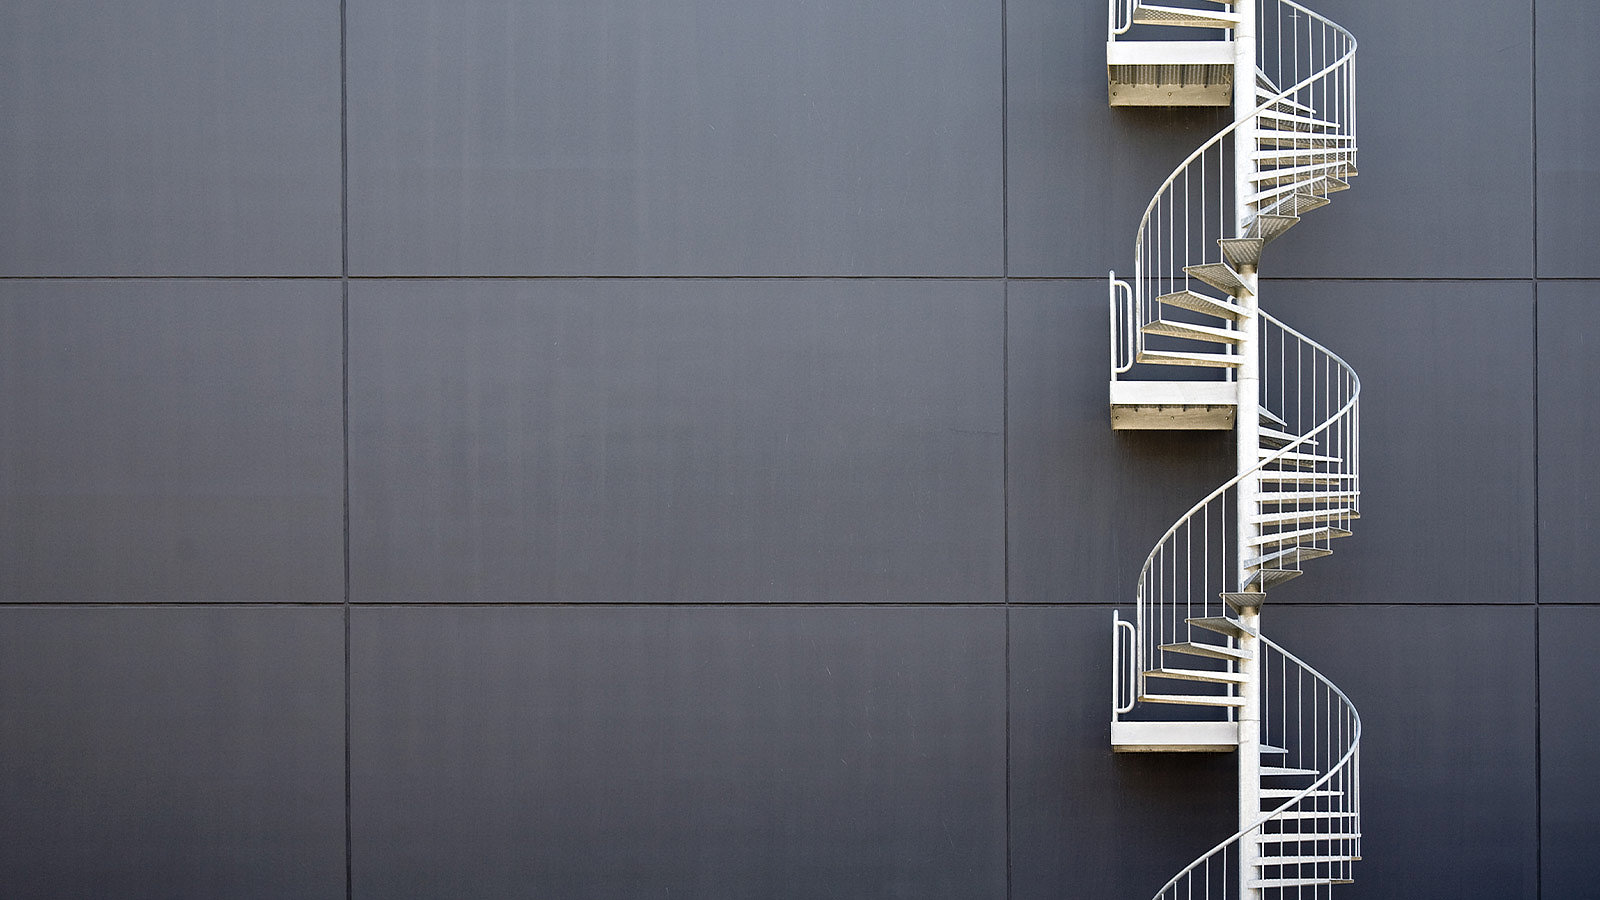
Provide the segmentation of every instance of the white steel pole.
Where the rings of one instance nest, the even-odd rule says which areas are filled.
[[[1256,72],[1257,0],[1245,0],[1233,6],[1241,18],[1234,30],[1234,120],[1240,122],[1234,133],[1235,235],[1243,238],[1251,212],[1249,202],[1255,171],[1256,121],[1243,121],[1257,106]],[[1244,703],[1238,712],[1238,813],[1241,832],[1252,824],[1262,813],[1260,787],[1261,746],[1260,723],[1260,641],[1247,633],[1238,644],[1250,656],[1238,665],[1244,680],[1240,690]],[[1260,370],[1257,277],[1255,267],[1247,267],[1240,273],[1250,292],[1239,302],[1250,311],[1240,325],[1245,334],[1237,349],[1242,361],[1237,371],[1236,443],[1238,473],[1250,472],[1258,464]],[[1249,542],[1256,537],[1259,479],[1247,476],[1238,482],[1236,516],[1238,577],[1236,590],[1242,589],[1249,576],[1243,563],[1254,552]],[[1239,841],[1239,897],[1243,900],[1260,900],[1261,891],[1249,885],[1258,877],[1259,840],[1256,834],[1244,834]],[[1245,630],[1259,634],[1260,606],[1243,610],[1240,617]]]

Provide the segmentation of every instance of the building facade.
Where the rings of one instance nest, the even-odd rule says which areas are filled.
[[[1233,470],[1227,434],[1112,433],[1106,408],[1106,269],[1123,266],[1143,204],[1172,167],[1224,122],[1221,111],[1107,108],[1104,3],[1039,0],[732,1],[291,0],[270,4],[12,0],[0,18],[0,835],[0,892],[9,897],[1141,897],[1235,829],[1231,758],[1113,755],[1108,742],[1111,610],[1131,604],[1137,566],[1168,524]],[[1600,11],[1579,0],[1418,4],[1320,0],[1360,41],[1361,178],[1353,190],[1270,248],[1273,313],[1345,357],[1363,377],[1366,517],[1316,573],[1273,594],[1271,633],[1346,690],[1364,719],[1365,859],[1348,897],[1581,898],[1600,799],[1600,610],[1590,385],[1600,379],[1600,58],[1591,49]]]

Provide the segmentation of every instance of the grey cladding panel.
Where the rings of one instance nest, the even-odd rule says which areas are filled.
[[[357,274],[648,275],[995,275],[1001,270],[1001,10],[999,2],[905,0],[754,4],[740,0],[640,0],[515,4],[494,0],[354,0],[350,4],[351,265]]]
[[[1533,268],[1532,0],[1493,4],[1493,14],[1442,14],[1431,4],[1354,0],[1310,5],[1351,30],[1359,42],[1357,99],[1361,176],[1329,206],[1315,212],[1267,252],[1263,274],[1324,277],[1528,277]],[[1147,203],[1169,173],[1229,120],[1225,112],[1210,109],[1108,108],[1105,57],[1106,4],[1013,0],[1007,4],[1008,218],[1011,275],[1089,276],[1132,267],[1135,232]],[[1577,183],[1549,181],[1568,198],[1556,207],[1577,216],[1587,195]],[[1586,51],[1592,30],[1573,27],[1571,16],[1562,16],[1571,55]],[[1578,138],[1565,158],[1576,161],[1591,143]],[[1562,95],[1593,90],[1578,76]],[[1587,235],[1578,229],[1564,239],[1578,243]],[[1578,93],[1564,109],[1583,109]],[[1557,71],[1577,72],[1592,59]],[[1569,111],[1567,123],[1586,121]]]
[[[1539,518],[1539,590],[1541,602],[1595,602],[1600,569],[1600,528],[1594,510],[1600,502],[1600,473],[1595,470],[1593,449],[1600,440],[1600,424],[1595,415],[1596,384],[1600,384],[1600,283],[1541,282],[1538,288]]]
[[[1405,896],[1510,898],[1537,896],[1536,669],[1535,610],[1531,607],[1272,607],[1270,601],[1262,617],[1264,633],[1326,675],[1348,695],[1360,713],[1363,729],[1361,757],[1363,856],[1355,871],[1356,884],[1339,893],[1352,898]]]
[[[1328,206],[1314,212],[1269,250],[1261,268],[1265,275],[1320,277],[1530,277],[1533,272],[1533,227],[1532,0],[1481,4],[1444,14],[1435,4],[1351,0],[1312,6],[1349,29],[1360,43],[1357,58],[1357,108],[1360,176]]]
[[[1354,536],[1336,542],[1333,557],[1308,564],[1308,575],[1281,587],[1274,598],[1283,601],[1487,603],[1533,602],[1535,579],[1535,432],[1532,286],[1526,283],[1316,282],[1266,282],[1261,295],[1263,308],[1348,361],[1361,378],[1361,519],[1354,524]]]
[[[1060,898],[1150,896],[1177,870],[1235,831],[1235,757],[1231,754],[1114,754],[1110,751],[1106,684],[1110,667],[1111,609],[1099,606],[1068,608],[1015,608],[1010,611],[1010,787],[1012,899],[1017,900],[1056,900]]]
[[[1093,275],[1132,265],[1134,232],[1153,192],[1179,162],[1226,123],[1226,113],[1215,109],[1110,109],[1107,105],[1105,54],[1106,4],[1053,0],[1008,0],[1006,7],[1009,274],[1014,276]]]
[[[1537,5],[1537,101],[1538,255],[1540,276],[1600,277],[1600,254],[1597,250],[1600,215],[1591,199],[1600,195],[1600,157],[1595,150],[1600,141],[1600,118],[1593,113],[1600,105],[1600,55],[1595,52],[1595,40],[1600,31],[1600,6],[1584,0],[1541,0]]]
[[[330,282],[146,281],[16,281],[0,283],[0,422],[0,502],[0,600],[29,602],[341,601],[343,594],[343,485],[339,289]]]
[[[0,731],[0,871],[10,900],[88,897],[147,898],[342,898],[345,878],[343,623],[338,609],[180,608],[11,608],[0,610],[0,704],[6,723]]]
[[[351,298],[352,588],[356,601],[780,601],[997,602],[1002,584],[1002,304],[999,284],[964,282],[477,281],[356,283]]]
[[[0,275],[337,275],[340,267],[340,45],[338,4],[327,0],[279,0],[269,3],[220,3],[213,0],[73,0],[7,0],[0,16],[0,177]]]
[[[1229,432],[1113,432],[1109,419],[1105,283],[1081,283],[1015,282],[1009,287],[1008,397],[1009,585],[1012,602],[1131,602],[1140,565],[1164,530],[1196,501],[1232,476],[1233,450]]]
[[[553,608],[357,608],[353,615],[352,747],[355,897],[440,897],[842,897],[999,898],[1005,892],[1005,613],[999,609]]]
[[[1540,610],[1540,748],[1542,848],[1542,888],[1544,897],[1582,897],[1593,889],[1594,836],[1600,829],[1600,783],[1593,774],[1600,769],[1600,745],[1594,738],[1600,731],[1600,654],[1596,653],[1595,635],[1600,633],[1600,608],[1545,608]]]

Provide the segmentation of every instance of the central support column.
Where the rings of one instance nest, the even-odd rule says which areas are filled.
[[[1256,0],[1246,0],[1233,5],[1241,18],[1233,33],[1234,50],[1233,105],[1234,120],[1240,123],[1233,134],[1235,236],[1244,237],[1252,212],[1248,198],[1255,188],[1256,120],[1244,121],[1257,107]],[[1238,811],[1240,832],[1249,827],[1261,814],[1260,771],[1261,763],[1260,642],[1254,635],[1259,634],[1260,607],[1243,609],[1239,619],[1251,634],[1241,638],[1238,645],[1251,657],[1238,665],[1244,681],[1239,690],[1245,704],[1238,709]],[[1258,279],[1255,267],[1247,267],[1240,273],[1250,292],[1238,302],[1250,311],[1239,326],[1245,334],[1237,349],[1242,361],[1237,370],[1236,449],[1237,473],[1251,472],[1258,465],[1260,374],[1258,300]],[[1257,535],[1259,477],[1249,475],[1237,484],[1236,545],[1238,576],[1236,590],[1243,590],[1250,576],[1243,563],[1257,552],[1249,542]],[[1260,900],[1261,890],[1249,886],[1261,873],[1255,864],[1259,856],[1258,834],[1244,834],[1239,841],[1239,897],[1243,900]]]

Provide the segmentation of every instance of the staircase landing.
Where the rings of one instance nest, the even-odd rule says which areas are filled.
[[[1108,93],[1110,106],[1228,106],[1232,104],[1234,52],[1232,41],[1151,41],[1123,40],[1108,42],[1107,48]]]
[[[1110,386],[1110,411],[1113,430],[1233,430],[1237,405],[1236,386],[1233,382],[1211,381],[1111,381]]]
[[[1232,752],[1237,748],[1237,722],[1142,722],[1112,721],[1111,726],[1112,751],[1120,753],[1143,752]]]

